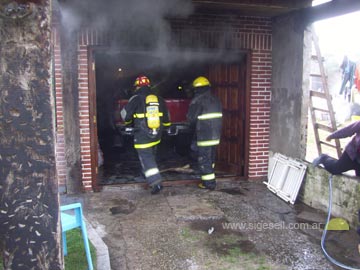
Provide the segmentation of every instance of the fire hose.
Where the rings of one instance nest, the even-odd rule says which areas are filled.
[[[345,265],[339,262],[330,256],[327,252],[325,248],[325,242],[327,231],[327,227],[329,223],[331,215],[332,207],[332,175],[330,175],[329,178],[329,200],[328,213],[324,230],[322,235],[321,242],[321,247],[326,258],[332,263],[344,269],[353,270],[360,270],[360,268],[354,268],[350,266]]]

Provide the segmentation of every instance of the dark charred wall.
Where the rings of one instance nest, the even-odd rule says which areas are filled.
[[[51,83],[50,16],[50,0],[37,1],[20,4],[10,1],[1,1],[0,8],[0,168],[1,172],[0,193],[0,233],[3,244],[3,257],[5,269],[61,269],[60,237],[59,226],[59,202],[55,169],[54,146],[54,125],[53,104],[54,100]]]
[[[307,122],[309,95],[309,65],[311,57],[311,40],[302,16],[297,14],[290,16],[285,16],[277,18],[274,22],[273,31],[273,66],[271,112],[271,125],[270,150],[274,152],[278,152],[294,158],[305,158],[306,147]]]

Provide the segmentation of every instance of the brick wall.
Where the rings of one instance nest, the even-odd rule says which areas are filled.
[[[267,176],[269,147],[270,117],[271,77],[272,73],[271,58],[272,43],[271,20],[267,18],[211,15],[200,15],[189,18],[171,21],[172,33],[172,39],[181,48],[196,48],[203,47],[211,49],[251,50],[251,56],[250,127],[249,163],[249,180],[261,179]],[[81,143],[82,179],[85,190],[92,190],[92,184],[91,179],[94,174],[91,170],[89,111],[88,54],[89,46],[106,44],[108,39],[105,34],[89,29],[83,29],[78,38],[78,65],[80,129]],[[61,92],[61,73],[59,68],[61,64],[60,57],[60,47],[55,45],[55,67],[57,130],[57,162],[60,185],[64,180],[64,155]]]
[[[272,66],[272,27],[270,19],[255,17],[244,17],[225,15],[205,15],[193,17],[186,20],[174,20],[173,24],[174,34],[174,38],[178,40],[177,43],[182,47],[193,47],[198,48],[199,46],[210,49],[251,50],[251,64],[250,117],[249,152],[248,177],[253,180],[266,178],[268,167],[270,119],[270,109]]]
[[[84,29],[78,36],[78,77],[79,99],[80,132],[81,154],[82,181],[84,189],[88,191],[92,190],[92,177],[97,174],[91,170],[91,149],[90,126],[89,93],[89,76],[88,72],[90,63],[88,58],[89,52],[89,46],[99,45],[103,45],[107,44],[107,40],[101,32],[88,29]]]
[[[78,55],[78,77],[79,99],[79,124],[80,128],[81,160],[82,178],[83,186],[85,190],[91,190],[91,178],[92,180],[91,163],[90,129],[89,120],[90,116],[89,111],[89,97],[88,64],[88,54],[87,37],[86,33],[79,36]]]
[[[78,78],[79,100],[80,139],[82,185],[84,190],[88,191],[92,190],[92,176],[94,172],[91,171],[90,133],[90,128],[89,121],[90,116],[89,111],[89,97],[88,54],[89,46],[96,45],[106,44],[106,37],[98,32],[88,29],[84,29],[78,36]],[[59,38],[60,36],[57,25],[54,25],[52,33],[53,33],[52,41],[54,48],[55,83],[56,103],[56,160],[57,170],[60,192],[65,191],[66,189],[66,165],[65,156],[64,133],[63,111],[62,86],[61,59],[61,51]]]
[[[63,109],[62,90],[62,68],[61,61],[60,38],[60,34],[58,30],[57,25],[54,25],[52,32],[52,39],[54,58],[54,73],[55,95],[55,102],[56,124],[56,142],[55,146],[56,160],[56,164],[57,176],[59,187],[60,192],[65,191],[66,189],[66,167],[65,156],[64,133]]]
[[[271,51],[262,49],[260,50],[254,50],[252,55],[251,82],[250,126],[250,133],[249,140],[250,138],[249,151],[249,178],[252,179],[262,178],[267,175],[268,165],[270,130],[270,109],[271,87],[271,71],[272,73],[271,64]]]

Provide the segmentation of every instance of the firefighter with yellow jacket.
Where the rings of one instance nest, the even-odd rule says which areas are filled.
[[[215,171],[214,173],[216,147],[220,142],[222,122],[222,106],[220,100],[211,93],[211,86],[209,80],[205,77],[200,76],[194,80],[192,85],[194,89],[194,96],[190,104],[187,116],[188,121],[191,127],[195,130],[194,135],[194,142],[191,148],[196,148],[197,154],[198,154],[197,158],[201,176],[201,182],[199,185],[200,188],[213,190],[216,188]]]
[[[155,94],[150,87],[150,80],[145,76],[140,76],[136,78],[134,85],[135,87],[135,95],[131,97],[129,101],[121,112],[121,116],[125,122],[126,126],[132,124],[134,128],[134,147],[137,151],[142,168],[143,173],[151,189],[151,194],[157,194],[162,188],[162,178],[158,169],[155,157],[155,147],[160,143],[163,127],[170,127],[169,114],[165,103],[163,99]]]

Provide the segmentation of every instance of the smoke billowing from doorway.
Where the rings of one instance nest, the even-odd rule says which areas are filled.
[[[121,47],[129,46],[142,47],[147,49],[162,48],[169,45],[170,29],[168,18],[183,18],[188,16],[193,12],[193,8],[191,0],[93,0],[77,0],[73,1],[65,0],[59,0],[62,19],[62,22],[69,31],[78,29],[81,27],[87,27],[107,31],[112,41],[114,46]]]
[[[103,36],[107,36],[109,43],[104,45],[109,45],[106,53],[115,55],[120,52],[143,52],[159,59],[158,63],[164,66],[180,65],[195,61],[204,61],[215,60],[223,62],[231,62],[235,59],[229,52],[229,41],[232,37],[233,29],[231,22],[218,22],[215,34],[209,30],[210,24],[200,30],[193,22],[195,9],[191,0],[58,0],[60,4],[62,23],[69,32],[75,31],[81,28],[94,29],[98,30]],[[172,28],[174,19],[189,19],[185,29],[180,29],[177,34]],[[176,39],[181,35],[181,39]]]

